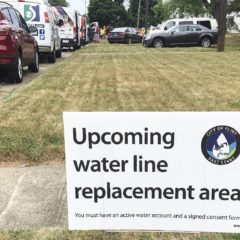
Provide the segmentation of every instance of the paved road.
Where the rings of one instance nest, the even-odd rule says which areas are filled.
[[[52,227],[67,227],[67,209],[66,190],[65,169],[64,165],[50,166],[45,166],[17,168],[0,168],[0,229],[14,229]]]
[[[33,80],[38,76],[47,71],[56,64],[51,64],[48,63],[46,58],[44,59],[43,57],[40,62],[40,68],[38,73],[33,73],[29,71],[27,67],[24,68],[23,76],[24,78],[22,83],[20,84],[11,84],[7,83],[7,74],[3,72],[0,72],[0,101],[13,92],[17,90],[22,86],[27,84]],[[57,59],[56,63],[57,64],[62,61],[65,60],[72,55],[73,52],[68,52],[62,52],[62,57],[61,59]]]

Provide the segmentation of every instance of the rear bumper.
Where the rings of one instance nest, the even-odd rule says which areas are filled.
[[[111,43],[123,43],[127,42],[127,39],[123,38],[109,38],[108,36],[108,42]]]
[[[143,45],[146,47],[151,47],[152,45],[152,39],[147,40],[143,39]]]
[[[76,39],[61,39],[61,48],[64,47],[76,47],[77,46],[77,42]]]
[[[51,46],[41,46],[37,47],[39,48],[39,53],[51,53],[52,51]]]
[[[17,57],[15,56],[0,56],[0,70],[9,70],[13,67],[17,60]]]

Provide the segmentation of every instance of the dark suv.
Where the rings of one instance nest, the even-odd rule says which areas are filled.
[[[37,31],[36,27],[31,26],[29,29],[26,23],[20,13],[9,4],[4,2],[0,1],[0,70],[8,70],[8,78],[9,82],[16,83],[21,83],[23,79],[23,67],[28,66],[29,70],[33,72],[38,72],[39,68],[39,62],[38,45],[36,41],[30,32],[35,32]],[[0,77],[1,79],[1,72]]]

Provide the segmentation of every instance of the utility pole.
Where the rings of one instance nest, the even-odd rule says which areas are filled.
[[[140,16],[141,2],[141,0],[139,0],[138,11],[137,24],[137,28],[139,28]]]
[[[145,33],[147,33],[147,30],[149,26],[148,27],[149,17],[149,0],[146,0],[146,6],[145,21]]]

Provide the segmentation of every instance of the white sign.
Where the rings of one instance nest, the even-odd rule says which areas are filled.
[[[64,113],[64,122],[67,181],[69,229],[74,230],[153,230],[176,231],[227,232],[240,232],[240,138],[238,132],[240,132],[240,113],[117,113],[112,113]]]

